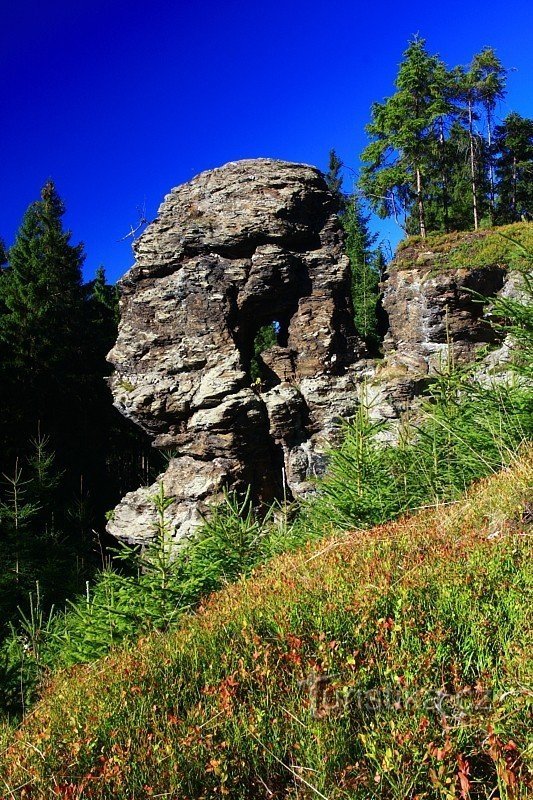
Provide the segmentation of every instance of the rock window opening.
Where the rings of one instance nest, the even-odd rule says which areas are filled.
[[[264,370],[264,366],[260,357],[262,353],[274,345],[278,344],[281,327],[280,323],[276,320],[272,320],[268,324],[261,326],[254,337],[253,348],[253,353],[250,365],[250,375],[253,382],[261,381]]]

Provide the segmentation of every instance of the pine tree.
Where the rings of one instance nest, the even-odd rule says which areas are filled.
[[[343,165],[335,150],[331,148],[329,155],[328,171],[325,175],[325,179],[331,193],[338,199],[340,210],[344,210],[345,204],[345,196],[342,190],[342,185],[343,181],[341,172]]]
[[[369,217],[364,213],[360,200],[354,195],[347,201],[345,213],[342,217],[342,222],[345,232],[345,247],[351,266],[352,300],[355,326],[359,334],[365,341],[371,350],[375,351],[379,344],[377,309],[380,275],[379,266],[382,262],[382,254],[372,249],[378,235],[371,234],[368,227]]]
[[[518,221],[522,218],[533,219],[533,120],[521,116],[514,112],[506,117],[501,125],[495,128],[495,143],[496,159],[495,166],[498,198],[497,215],[498,222],[503,223]]]
[[[426,49],[424,40],[415,37],[409,44],[400,67],[396,81],[397,92],[383,103],[375,103],[372,108],[372,122],[366,127],[372,140],[361,156],[364,164],[361,172],[360,187],[380,216],[394,216],[398,222],[402,210],[406,219],[411,212],[411,207],[415,204],[419,233],[424,238],[427,232],[426,213],[426,188],[425,183],[432,161],[431,152],[434,147],[436,121],[448,111],[445,88],[448,81],[448,72],[439,57],[430,55]]]

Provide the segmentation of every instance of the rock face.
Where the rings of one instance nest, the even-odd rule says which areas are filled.
[[[413,402],[427,387],[432,375],[446,367],[449,358],[457,364],[473,361],[479,349],[497,341],[497,335],[484,314],[484,305],[479,300],[479,296],[492,297],[506,285],[506,270],[498,265],[481,268],[444,269],[438,272],[430,267],[413,265],[398,269],[393,261],[387,278],[383,285],[382,306],[387,319],[387,332],[383,341],[384,358],[374,374],[368,388],[370,401],[375,417],[397,419],[407,410],[413,409]]]
[[[476,293],[492,296],[503,287],[506,271],[500,265],[481,269],[451,269],[435,274],[426,269],[415,268],[392,271],[384,288],[383,306],[388,316],[388,332],[384,341],[384,352],[400,363],[426,374],[439,367],[443,354],[447,354],[449,344],[456,360],[463,362],[471,360],[479,346],[495,340],[495,332],[483,314],[483,305],[477,300]]]
[[[217,499],[223,488],[251,486],[254,497],[267,501],[282,496],[284,479],[290,493],[303,494],[309,489],[309,478],[323,470],[323,446],[334,437],[338,417],[352,414],[357,401],[354,364],[365,350],[353,327],[349,299],[349,264],[342,252],[342,241],[335,203],[319,171],[309,166],[264,159],[235,162],[202,174],[171,192],[164,201],[155,220],[135,244],[136,263],[121,281],[121,320],[117,342],[108,358],[116,368],[110,383],[117,407],[151,436],[156,446],[172,454],[163,478],[166,493],[176,499],[170,510],[175,540],[191,534],[209,503]],[[154,514],[151,501],[156,485],[129,493],[118,506],[107,530],[120,539],[140,543],[151,537]],[[260,382],[252,382],[250,374],[254,338],[260,327],[275,322],[278,344],[262,354]]]
[[[326,446],[336,439],[339,418],[351,416],[363,397],[374,417],[397,421],[406,410],[412,410],[431,377],[452,353],[456,361],[470,361],[480,347],[494,340],[494,333],[472,291],[489,297],[501,290],[506,275],[503,267],[435,269],[435,253],[415,252],[392,264],[383,288],[383,314],[388,319],[383,360],[370,360],[354,328],[350,304],[350,279],[335,202],[319,170],[305,165],[259,159],[232,163],[200,175],[167,195],[155,220],[134,245],[136,263],[121,281],[121,318],[118,341],[108,357],[116,370],[110,382],[117,408],[149,434],[155,446],[169,452],[168,470],[159,478],[174,501],[169,511],[175,542],[192,534],[210,505],[221,497],[222,490],[251,488],[253,499],[267,502],[286,493],[298,496],[311,491],[311,478],[324,472]],[[119,539],[142,544],[153,536],[155,485],[129,493],[117,507],[107,530]],[[260,380],[251,381],[254,338],[261,327],[273,323],[277,329],[277,343],[259,357]]]

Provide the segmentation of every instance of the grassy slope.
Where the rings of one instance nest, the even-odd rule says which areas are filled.
[[[523,222],[472,232],[456,232],[445,234],[434,233],[423,239],[417,236],[409,237],[400,244],[393,263],[396,269],[411,269],[415,267],[426,267],[437,270],[484,267],[497,265],[507,267],[520,258],[520,253],[510,239],[517,242],[533,253],[533,224]]]
[[[134,651],[118,651],[106,659],[56,676],[40,702],[15,735],[6,732],[0,763],[5,797],[122,798],[293,797],[414,798],[492,797],[525,798],[531,789],[532,745],[527,741],[531,694],[526,688],[531,679],[531,530],[529,520],[533,469],[530,451],[512,469],[479,484],[462,503],[424,512],[371,530],[331,539],[274,560],[249,579],[216,594],[175,632],[146,638]]]

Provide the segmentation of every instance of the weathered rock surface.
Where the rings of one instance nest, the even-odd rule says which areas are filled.
[[[200,175],[168,194],[157,217],[135,244],[136,263],[121,281],[121,320],[117,343],[108,357],[116,369],[110,383],[117,407],[151,436],[155,445],[173,454],[163,478],[166,493],[176,499],[170,510],[175,540],[191,533],[210,503],[217,499],[224,487],[238,488],[250,483],[255,498],[269,500],[283,493],[283,480],[294,495],[308,491],[310,478],[323,470],[323,446],[334,437],[337,419],[352,413],[357,402],[352,365],[365,350],[354,329],[349,306],[349,264],[342,252],[342,239],[334,201],[320,172],[313,167],[265,159],[235,162]],[[128,494],[118,506],[107,529],[118,538],[140,543],[150,537],[154,512],[150,500],[157,490],[155,485]],[[251,384],[250,369],[254,338],[260,327],[275,321],[279,327],[278,344],[262,355],[262,384]]]
[[[383,306],[388,316],[389,329],[384,341],[385,354],[393,355],[397,362],[424,373],[432,372],[441,366],[442,354],[447,354],[450,344],[455,359],[460,362],[471,360],[479,346],[495,340],[495,333],[483,313],[483,306],[476,295],[493,296],[503,287],[506,271],[502,266],[472,269],[451,269],[435,274],[426,269],[393,270],[388,278],[383,295]]]
[[[150,435],[156,447],[169,451],[169,469],[159,478],[174,501],[169,513],[176,542],[193,534],[210,505],[219,499],[224,489],[243,489],[249,485],[256,500],[268,501],[287,492],[297,496],[311,491],[311,479],[325,471],[325,448],[336,440],[339,418],[352,416],[361,399],[370,405],[372,416],[397,422],[403,413],[416,407],[416,399],[452,354],[456,363],[471,360],[482,346],[494,342],[494,334],[474,293],[490,297],[502,290],[506,274],[503,267],[436,269],[436,254],[410,248],[391,269],[383,288],[383,312],[388,321],[383,360],[370,360],[354,328],[350,304],[350,280],[335,203],[319,171],[309,166],[265,159],[235,162],[202,174],[165,197],[157,218],[134,245],[136,263],[121,281],[121,320],[117,343],[108,357],[116,369],[110,383],[117,408]],[[117,538],[142,544],[152,537],[155,512],[151,499],[158,489],[156,484],[125,495],[107,529]],[[279,341],[260,356],[261,380],[253,383],[250,374],[254,338],[260,327],[276,321]],[[499,356],[508,357],[508,341]],[[509,281],[503,291],[514,291]]]
[[[423,393],[433,375],[445,368],[450,359],[457,364],[472,362],[480,348],[497,341],[497,335],[484,314],[484,305],[478,298],[495,296],[506,284],[506,269],[501,266],[436,270],[424,265],[398,269],[392,261],[390,272],[383,286],[382,305],[387,318],[387,331],[383,344],[385,358],[376,370],[368,388],[368,399],[376,417],[394,419],[413,407],[413,401]]]

